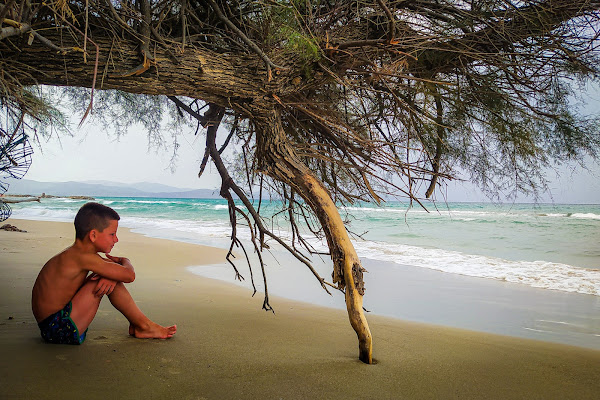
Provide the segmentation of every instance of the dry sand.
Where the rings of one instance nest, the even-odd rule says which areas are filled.
[[[158,399],[342,399],[600,399],[600,351],[406,322],[375,316],[368,317],[374,338],[376,365],[366,366],[357,360],[357,341],[344,312],[276,298],[271,300],[277,314],[261,311],[262,298],[236,286],[196,276],[186,271],[185,266],[221,262],[225,253],[219,249],[149,238],[120,229],[120,241],[112,253],[129,257],[136,268],[137,280],[128,286],[143,312],[158,323],[179,325],[177,335],[170,340],[140,340],[127,336],[127,321],[104,300],[82,346],[51,345],[43,343],[30,309],[30,291],[39,270],[47,259],[72,243],[73,229],[71,224],[47,222],[8,220],[28,233],[0,231],[0,399]]]

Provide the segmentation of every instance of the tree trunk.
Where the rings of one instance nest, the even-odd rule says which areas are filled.
[[[363,309],[363,298],[364,292],[363,269],[337,208],[328,191],[320,180],[299,160],[292,147],[287,141],[278,110],[271,110],[261,122],[257,139],[259,169],[276,180],[282,181],[292,186],[302,197],[311,208],[319,220],[324,230],[333,263],[333,281],[341,288],[345,289],[345,301],[350,322],[358,337],[359,343],[359,359],[367,364],[372,364],[372,338]]]

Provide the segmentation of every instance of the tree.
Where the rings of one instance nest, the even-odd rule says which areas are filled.
[[[381,202],[387,196],[402,196],[422,205],[422,197],[432,197],[436,187],[463,170],[469,172],[471,179],[492,194],[505,189],[535,192],[544,188],[543,167],[569,159],[597,158],[600,141],[598,121],[579,114],[569,101],[578,84],[598,80],[599,0],[549,0],[527,1],[487,0],[456,1],[440,0],[264,0],[260,1],[180,0],[66,0],[51,2],[32,0],[6,0],[0,11],[2,30],[0,37],[0,102],[8,111],[5,123],[31,130],[57,118],[37,85],[91,88],[87,110],[102,107],[101,97],[114,107],[142,100],[161,110],[173,109],[206,127],[206,151],[200,172],[211,159],[222,178],[221,195],[228,200],[232,232],[229,258],[235,246],[242,246],[237,234],[239,222],[250,227],[253,246],[260,256],[269,239],[277,242],[313,271],[325,291],[329,285],[344,292],[349,318],[359,340],[359,359],[372,363],[372,338],[362,309],[363,269],[336,204],[360,201]],[[255,188],[276,190],[283,198],[294,238],[287,242],[265,226],[252,193]],[[333,264],[332,282],[328,282],[313,270],[308,254],[314,251],[304,238],[297,224],[312,217],[318,222],[310,228],[326,238]],[[239,144],[242,173],[232,174],[221,153],[232,143]],[[145,123],[154,117],[139,112],[120,116]],[[217,129],[222,123],[230,129],[227,138],[217,138]],[[263,308],[270,309],[266,281]],[[246,211],[236,205],[234,195],[243,202]]]
[[[4,194],[8,188],[8,184],[2,181],[3,179],[10,178],[20,179],[25,175],[31,163],[31,156],[33,152],[31,146],[28,142],[27,137],[24,133],[17,130],[11,133],[5,132],[0,126],[0,180],[0,197]],[[0,223],[10,217],[12,211],[8,203],[15,202],[0,198]]]

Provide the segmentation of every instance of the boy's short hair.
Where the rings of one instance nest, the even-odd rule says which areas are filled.
[[[83,240],[88,233],[92,230],[95,229],[102,232],[109,224],[109,220],[119,220],[120,216],[116,211],[109,207],[95,202],[88,202],[80,208],[74,220],[76,238]]]

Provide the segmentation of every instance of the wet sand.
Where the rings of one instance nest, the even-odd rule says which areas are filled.
[[[368,272],[364,275],[366,290],[364,305],[371,315],[380,315],[408,321],[418,322],[491,333],[572,345],[600,350],[600,296],[537,288],[498,280],[466,276],[406,265],[362,258],[362,263]],[[307,268],[288,254],[271,250],[276,255],[278,262],[269,254],[264,254],[270,293],[290,299],[332,308],[345,309],[343,294],[334,290],[331,297],[324,291]],[[246,263],[242,260],[237,267],[247,279],[243,281],[235,281],[232,266],[225,263],[187,267],[190,271],[201,276],[228,282],[251,289]],[[331,275],[331,262],[323,262],[313,257],[314,267],[324,278]],[[262,280],[254,278],[259,293],[263,291]]]

